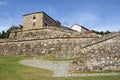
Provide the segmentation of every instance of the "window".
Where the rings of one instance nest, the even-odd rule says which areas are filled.
[[[37,16],[33,15],[33,19],[36,19],[36,17]]]
[[[34,21],[33,24],[34,27],[36,25]]]
[[[44,19],[47,21],[47,18]]]
[[[45,25],[46,26],[48,26],[46,22]]]

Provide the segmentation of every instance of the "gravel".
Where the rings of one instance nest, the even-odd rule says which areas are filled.
[[[54,71],[54,72],[53,76],[56,77],[67,77],[68,75],[67,76],[68,72],[67,69],[68,71],[68,66],[70,64],[66,61],[49,61],[37,59],[33,60],[24,60],[20,61],[21,64],[34,67],[37,67],[50,70],[53,71]]]
[[[56,77],[65,77],[72,76],[70,77],[81,76],[107,76],[116,75],[120,75],[120,72],[116,72],[106,73],[81,73],[77,74],[73,73],[74,74],[69,74],[68,71],[69,62],[65,61],[49,61],[37,59],[32,59],[34,60],[24,60],[20,61],[20,64],[27,65],[28,66],[37,67],[50,70],[53,71],[54,71],[54,72],[53,76]]]

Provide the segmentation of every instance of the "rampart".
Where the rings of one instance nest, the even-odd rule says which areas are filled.
[[[76,54],[76,56],[80,56],[78,58],[78,60],[73,61],[73,63],[71,65],[70,71],[94,71],[109,70],[120,70],[120,32],[116,33],[111,33],[97,39],[91,40],[82,44],[84,45],[80,48],[82,49],[79,49],[79,54]]]
[[[99,37],[98,35],[94,34],[85,34],[79,33],[70,29],[61,27],[48,27],[46,28],[33,30],[25,31],[12,32],[9,39],[1,40],[0,41],[0,56],[38,56],[46,54],[51,54],[56,57],[61,58],[78,58],[78,59],[72,62],[70,66],[70,71],[80,71],[105,70],[119,70],[120,68],[120,49],[119,51],[120,45],[120,32],[112,33],[108,34],[104,36]]]
[[[17,33],[15,32],[11,33],[10,38],[5,40],[0,40],[0,51],[1,49],[0,54],[2,56],[21,56],[25,55],[23,56],[29,55],[29,56],[45,54],[51,54],[49,53],[56,54],[64,54],[69,55],[67,54],[71,55],[67,57],[67,58],[71,57],[73,53],[77,53],[78,50],[76,50],[75,46],[77,46],[84,42],[94,38],[98,38],[98,36],[94,35],[87,35],[81,34],[68,28],[62,27],[51,27],[47,28],[33,30],[25,31],[18,31]],[[77,49],[79,49],[78,46]]]

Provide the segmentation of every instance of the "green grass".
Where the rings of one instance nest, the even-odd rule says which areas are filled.
[[[75,77],[61,78],[63,77],[59,78],[52,77],[53,72],[51,71],[37,68],[26,66],[19,64],[19,61],[25,59],[32,58],[30,57],[0,57],[0,80],[119,80],[120,78],[120,76],[106,76],[102,77],[104,76],[99,77],[101,76],[97,77],[98,76],[94,77]]]
[[[73,72],[77,74],[88,73],[88,74],[91,73],[110,73],[115,72],[120,73],[120,70],[107,70],[103,71],[79,71]]]
[[[52,76],[53,72],[51,71],[42,69],[36,68],[25,66],[19,64],[19,61],[25,59],[29,57],[0,57],[0,80],[33,80],[46,77],[46,78],[50,78],[48,77]]]

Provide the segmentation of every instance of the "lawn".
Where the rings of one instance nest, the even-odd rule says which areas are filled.
[[[0,80],[119,80],[120,78],[120,76],[106,76],[102,77],[104,76],[89,77],[75,77],[61,78],[63,77],[59,78],[52,77],[53,72],[51,71],[37,68],[33,68],[33,67],[26,66],[19,64],[19,61],[25,59],[30,58],[32,57],[0,57]]]

